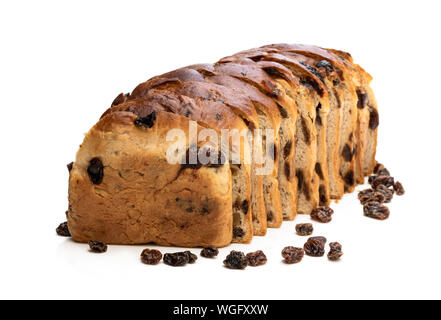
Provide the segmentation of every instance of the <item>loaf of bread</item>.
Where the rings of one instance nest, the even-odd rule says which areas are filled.
[[[95,126],[88,132],[78,152],[69,176],[69,197],[68,226],[74,240],[82,242],[97,240],[113,244],[133,244],[152,243],[185,247],[204,246],[222,247],[232,242],[249,243],[254,235],[264,236],[268,227],[279,228],[284,220],[293,220],[297,213],[308,214],[319,205],[328,206],[331,199],[338,199],[361,183],[374,169],[379,118],[376,101],[370,86],[371,76],[353,61],[347,52],[304,45],[274,44],[228,56],[213,64],[192,65],[150,79],[137,86],[131,93],[118,95]],[[211,161],[200,161],[199,155]],[[181,138],[175,130],[184,134]]]

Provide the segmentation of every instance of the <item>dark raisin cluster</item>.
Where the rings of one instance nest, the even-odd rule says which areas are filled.
[[[392,201],[394,193],[398,195],[403,195],[405,192],[402,184],[394,179],[390,174],[389,170],[381,163],[377,162],[374,170],[374,174],[369,177],[368,181],[371,186],[371,188],[363,190],[358,193],[358,198],[363,206],[363,211],[365,216],[379,220],[384,220],[388,218],[390,214],[389,209],[382,203],[388,203]]]

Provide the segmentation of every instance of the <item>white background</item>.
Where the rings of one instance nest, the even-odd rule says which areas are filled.
[[[439,1],[212,1],[78,1],[2,1],[0,5],[0,131],[1,135],[0,180],[0,298],[111,298],[160,299],[224,298],[235,299],[377,298],[440,298],[441,238],[439,147],[441,106],[438,98],[441,73]],[[233,245],[223,250],[215,261],[200,258],[196,264],[174,269],[165,265],[147,266],[139,263],[139,254],[145,246],[111,246],[105,255],[89,254],[87,246],[55,236],[54,228],[63,221],[67,203],[67,163],[73,160],[84,133],[92,126],[118,93],[130,91],[139,83],[153,76],[186,65],[203,62],[213,62],[222,57],[249,48],[277,42],[314,44],[349,51],[360,64],[374,76],[373,86],[379,103],[381,120],[379,132],[378,157],[405,186],[407,195],[393,199],[390,220],[382,222],[364,218],[354,192],[332,206],[336,212],[330,225],[315,224],[316,234],[342,242],[345,255],[340,263],[331,263],[325,258],[306,258],[298,265],[281,264],[280,250],[287,245],[302,246],[305,239],[294,234],[294,223],[310,220],[304,215],[248,245]],[[263,249],[269,260],[266,266],[238,271],[222,268],[222,260],[232,248],[246,252]],[[175,248],[162,248],[162,252],[174,252]]]

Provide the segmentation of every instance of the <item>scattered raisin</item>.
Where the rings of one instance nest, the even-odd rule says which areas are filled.
[[[150,128],[152,128],[156,119],[156,111],[154,111],[145,117],[138,117],[134,122],[135,125],[138,126]]]
[[[383,185],[387,187],[390,187],[394,185],[394,178],[390,176],[386,176],[382,175],[384,176],[378,176],[372,180],[371,186],[372,184],[372,188],[376,189],[379,185]]]
[[[376,201],[382,203],[386,200],[384,195],[380,192],[375,191],[377,190],[371,189],[367,189],[360,191],[358,194],[358,200],[359,198],[361,204],[363,205],[370,201]]]
[[[376,162],[374,169],[374,174],[378,175],[378,173],[380,170],[385,168],[384,165],[377,161]]]
[[[182,266],[186,265],[189,261],[189,255],[183,252],[178,252],[174,253],[168,253],[164,254],[163,260],[166,265],[177,267],[178,266]]]
[[[311,214],[310,215],[312,219],[323,223],[327,223],[331,221],[332,219],[332,214],[335,212],[329,207],[321,206],[312,210]]]
[[[328,259],[331,261],[336,261],[340,259],[343,254],[341,244],[337,242],[332,242],[328,245],[330,246],[330,250],[328,253]]]
[[[304,245],[304,250],[306,255],[314,257],[319,257],[323,256],[325,252],[325,248],[324,247],[325,243],[321,241],[316,239],[310,238]]]
[[[242,252],[232,250],[230,253],[223,262],[226,267],[232,269],[245,269],[247,265],[247,259],[244,253]]]
[[[390,176],[390,173],[388,169],[384,168],[380,170],[379,169],[378,175],[382,176],[382,175],[386,176]]]
[[[381,194],[383,197],[383,199],[374,199],[372,200],[375,200],[381,203],[388,203],[392,200],[394,193],[393,189],[390,189],[388,188],[384,185],[381,184],[377,186],[375,190],[375,194]]]
[[[99,241],[90,241],[88,242],[90,249],[90,251],[96,253],[103,253],[107,251],[107,244],[104,243]]]
[[[324,246],[326,244],[327,240],[325,237],[321,236],[314,236],[316,237],[312,237],[308,238],[308,242],[310,240],[316,240],[322,242]]]
[[[183,252],[186,256],[187,254],[188,262],[188,263],[192,264],[195,263],[198,258],[197,255],[194,254],[189,251],[185,251]]]
[[[154,265],[158,264],[161,260],[162,258],[162,254],[160,251],[152,249],[146,249],[142,251],[141,256],[141,261],[146,264],[150,265]]]
[[[349,145],[347,144],[346,143],[342,151],[342,154],[341,154],[343,158],[346,162],[351,162],[353,157],[353,153]]]
[[[69,231],[67,222],[62,222],[56,229],[56,231],[57,235],[65,237],[70,237],[71,235]]]
[[[312,234],[313,232],[313,225],[310,223],[303,223],[301,224],[297,224],[295,228],[296,229],[296,233],[301,236],[307,236]]]
[[[258,251],[249,253],[246,255],[247,263],[250,266],[260,266],[266,264],[267,260],[267,258],[263,251],[259,250]]]
[[[367,203],[366,203],[363,208],[364,214],[366,216],[375,219],[380,220],[384,220],[388,218],[390,214],[390,212],[388,208],[380,203],[375,201],[371,201]]]
[[[200,254],[202,257],[209,258],[213,258],[217,256],[219,252],[220,251],[216,248],[211,247],[207,247],[203,249],[202,250]]]
[[[404,195],[405,191],[402,185],[398,180],[397,183],[396,181],[393,187],[395,191],[398,196]]]
[[[67,164],[67,168],[69,172],[72,170],[74,162],[73,164],[73,162],[69,162],[71,163]]]
[[[282,255],[284,259],[284,262],[288,264],[293,264],[301,262],[304,256],[304,249],[291,246],[287,246],[289,247],[285,247],[282,251]]]
[[[92,183],[97,185],[101,183],[103,179],[103,175],[104,167],[100,159],[96,157],[90,160],[89,168],[88,166],[87,171],[87,172],[90,179]]]
[[[379,176],[375,175],[370,175],[368,178],[368,183],[372,185],[372,182]]]

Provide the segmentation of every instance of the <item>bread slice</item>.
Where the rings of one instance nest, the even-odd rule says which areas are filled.
[[[156,110],[163,110],[185,116],[212,129],[227,129],[231,130],[236,129],[240,132],[247,132],[248,128],[240,117],[239,117],[220,101],[214,101],[206,96],[213,93],[206,88],[202,87],[203,83],[199,82],[188,82],[175,85],[171,82],[162,81],[160,86],[149,84],[150,89],[138,97],[138,92],[134,91],[129,100],[124,103],[110,108],[107,112],[112,112],[124,110],[134,112],[141,116],[149,112],[152,108]],[[249,163],[245,163],[244,159],[246,150],[250,150],[247,137],[241,137],[241,150],[236,150],[232,140],[229,141],[230,154],[235,150],[240,156],[239,163],[231,163],[233,201],[232,205],[233,219],[233,242],[248,243],[251,241],[253,234],[252,214],[250,205],[251,199],[251,168]]]
[[[352,57],[349,53],[340,50],[330,49],[326,49],[333,53],[346,65],[350,68],[352,72],[350,78],[355,85],[357,97],[357,142],[356,165],[356,178],[358,183],[363,183],[364,177],[372,173],[375,166],[375,158],[377,139],[377,130],[379,123],[378,107],[372,89],[368,86],[372,79],[371,75],[358,65],[354,63]]]
[[[171,165],[167,160],[167,151],[174,143],[166,141],[167,131],[176,127],[186,132],[188,138],[189,119],[178,115],[159,111],[154,114],[150,113],[151,126],[135,125],[138,116],[131,112],[117,112],[106,115],[88,132],[78,152],[69,177],[69,204],[68,227],[73,239],[79,242],[86,242],[96,240],[111,244],[136,244],[155,243],[160,245],[189,247],[202,246],[224,247],[232,241],[232,218],[231,175],[228,162],[221,166],[203,166],[183,169],[180,163]],[[184,145],[192,145],[194,141],[187,140]],[[198,125],[197,130],[204,129]]]
[[[279,115],[280,121],[278,132],[279,146],[276,150],[275,156],[277,160],[276,164],[278,168],[277,176],[282,212],[282,217],[279,213],[276,217],[270,213],[274,221],[269,225],[275,227],[280,226],[282,219],[293,220],[297,212],[297,190],[294,175],[295,133],[295,122],[297,115],[297,108],[293,99],[286,94],[288,84],[283,77],[279,77],[280,70],[277,71],[278,68],[283,68],[283,66],[256,63],[250,60],[246,60],[233,56],[220,60],[221,66],[230,63],[241,64],[241,69],[245,69],[245,66],[249,66],[247,70],[243,70],[239,72],[232,72],[229,68],[229,74],[234,77],[235,81],[228,81],[234,87],[243,89],[251,83],[261,91],[254,92],[251,97],[257,109],[261,111],[263,119],[267,113]],[[249,94],[249,89],[243,90],[243,94]],[[289,69],[284,71],[289,74]],[[264,83],[267,85],[260,85]]]

